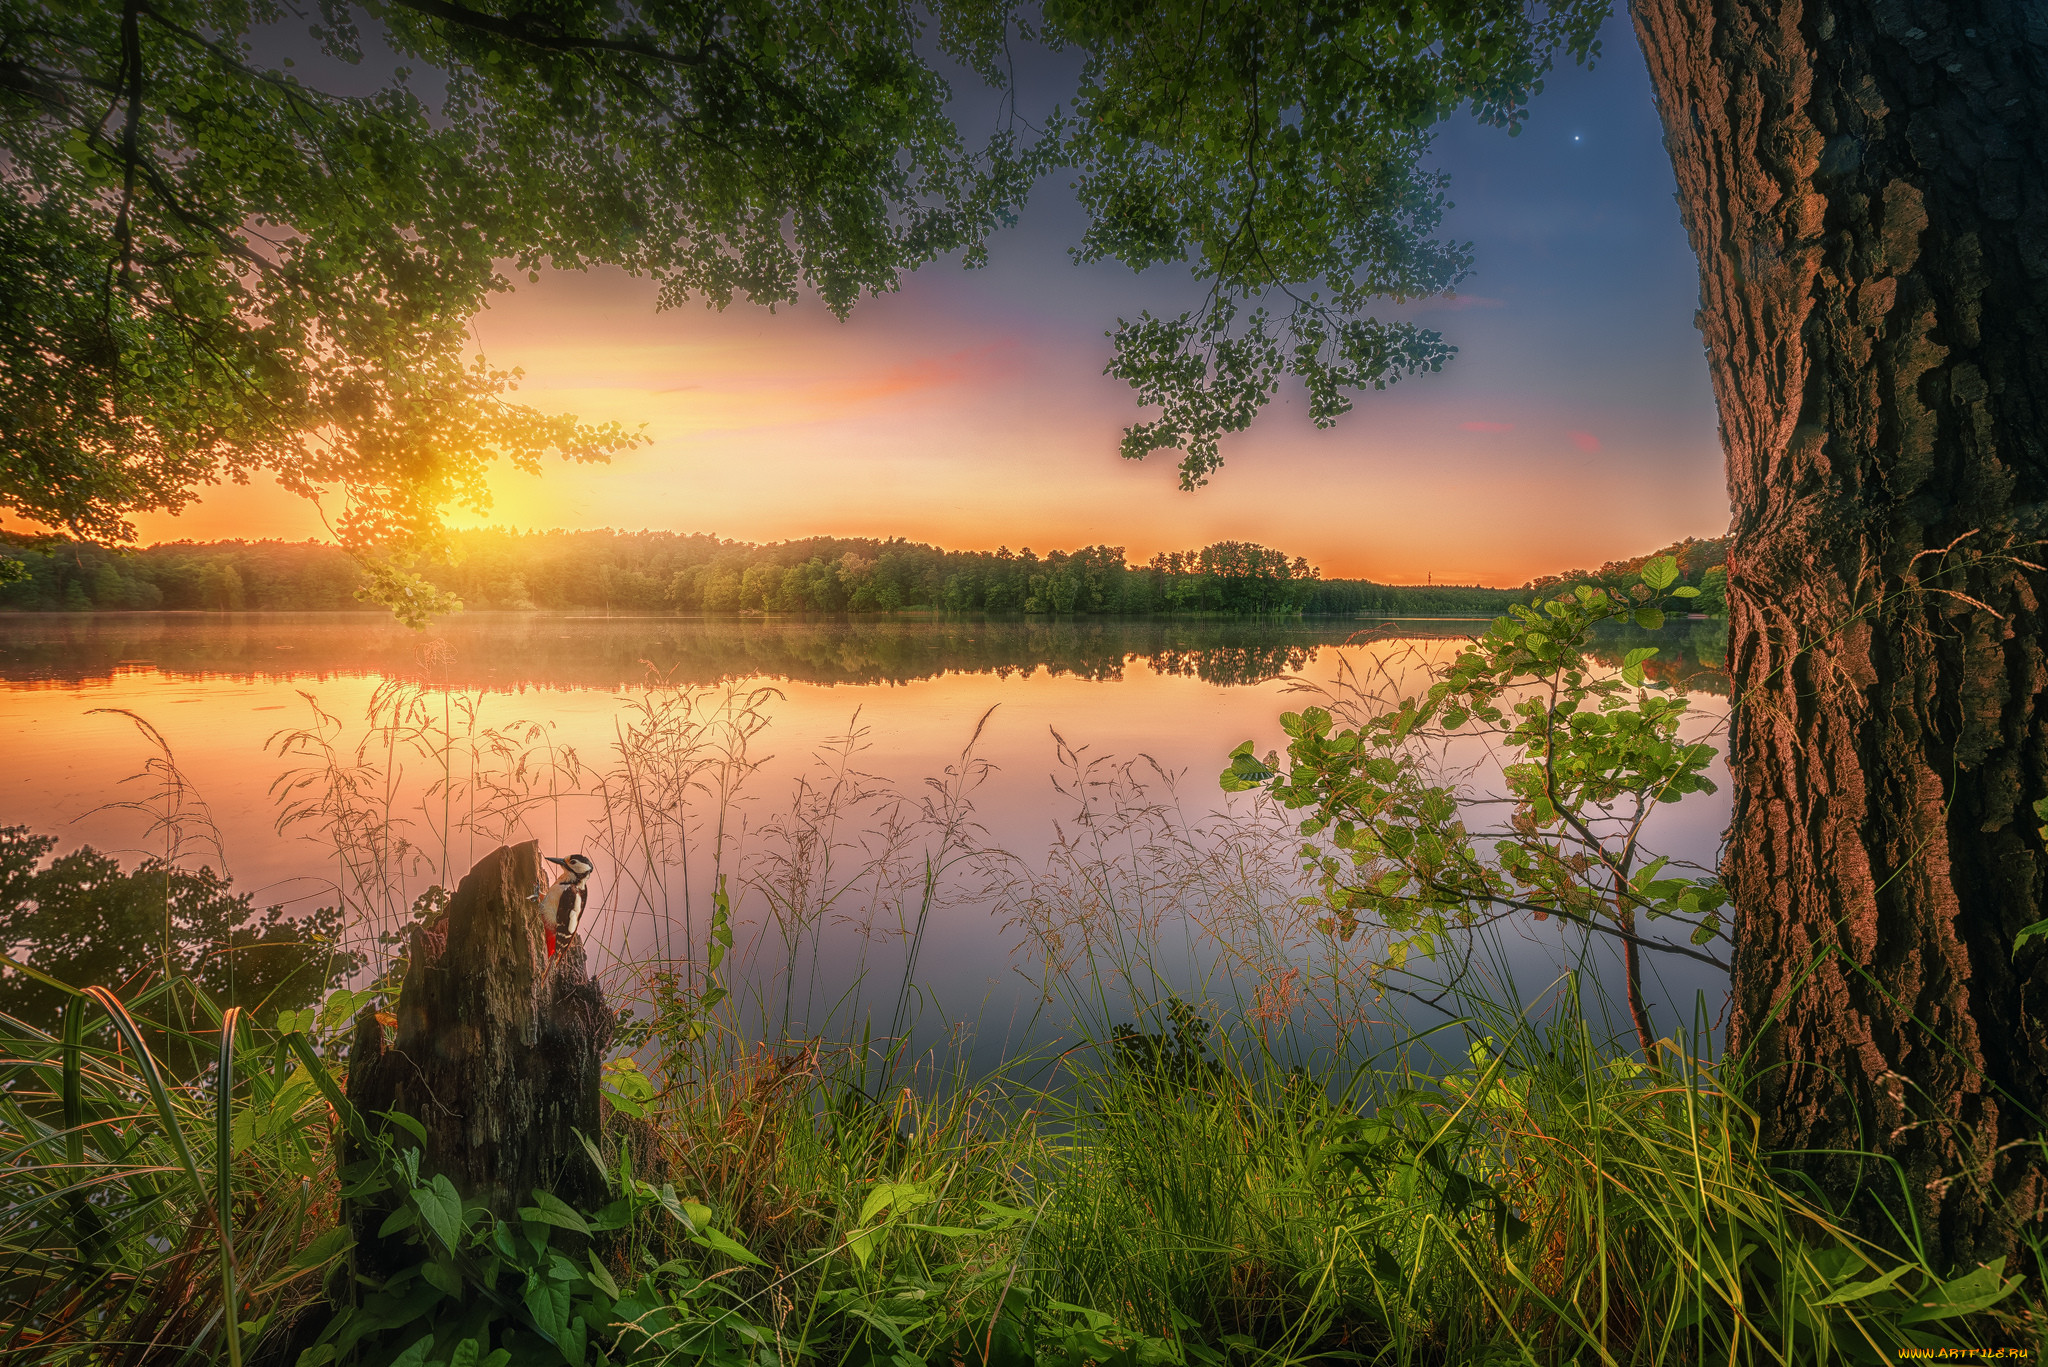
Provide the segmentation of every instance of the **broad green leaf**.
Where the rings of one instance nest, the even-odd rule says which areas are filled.
[[[428,1144],[428,1135],[424,1124],[415,1117],[401,1111],[392,1110],[375,1112],[382,1118],[398,1126],[409,1134],[422,1146]]]
[[[1936,1285],[1911,1297],[1912,1305],[1899,1318],[1901,1324],[1918,1324],[1975,1313],[1989,1308],[2019,1288],[2023,1278],[2003,1279],[2004,1258],[2000,1257],[1962,1276]]]
[[[461,1198],[450,1180],[444,1174],[436,1174],[430,1183],[415,1190],[414,1194],[422,1217],[444,1246],[452,1250],[457,1249],[463,1224]]]
[[[1917,1270],[1910,1265],[1902,1264],[1891,1271],[1873,1279],[1845,1285],[1827,1297],[1814,1303],[1818,1307],[1851,1304],[1892,1288],[1904,1276]]]
[[[1654,590],[1665,590],[1678,581],[1679,569],[1676,558],[1672,556],[1658,556],[1646,562],[1640,574],[1641,581]]]
[[[1277,771],[1272,756],[1263,762],[1247,754],[1233,757],[1230,771],[1239,779],[1248,782],[1263,782],[1273,777]]]
[[[586,1219],[571,1207],[552,1194],[536,1188],[532,1194],[534,1206],[519,1209],[520,1218],[537,1223],[563,1228],[586,1235],[592,1232]]]
[[[866,1267],[872,1254],[881,1226],[857,1229],[847,1238],[847,1249],[862,1267]]]
[[[389,1367],[422,1367],[434,1342],[434,1335],[428,1334],[418,1339],[390,1361]]]
[[[1633,619],[1638,626],[1648,630],[1660,629],[1664,624],[1664,615],[1659,609],[1647,607],[1635,609]]]
[[[592,1284],[615,1301],[620,1298],[620,1291],[613,1276],[597,1257],[595,1251],[588,1252],[589,1270],[588,1275]]]
[[[524,1302],[536,1327],[549,1338],[558,1341],[567,1325],[569,1294],[567,1288],[558,1284],[537,1279],[526,1289]]]
[[[882,1211],[892,1207],[906,1210],[927,1203],[934,1198],[929,1183],[884,1183],[872,1191],[862,1207],[856,1223],[865,1225]]]
[[[707,1225],[691,1238],[701,1246],[720,1253],[739,1262],[754,1266],[766,1266],[763,1261],[731,1237]]]

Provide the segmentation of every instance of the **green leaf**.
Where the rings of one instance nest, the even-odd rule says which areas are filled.
[[[339,1029],[352,1020],[364,1006],[374,999],[375,991],[367,989],[359,991],[340,989],[329,994],[320,1007],[319,1022],[322,1029],[331,1032]]]
[[[434,1342],[434,1335],[428,1334],[414,1342],[389,1362],[391,1367],[422,1367]]]
[[[428,1144],[428,1135],[424,1124],[414,1117],[399,1110],[375,1112],[381,1117],[405,1130],[423,1147]]]
[[[291,1260],[289,1266],[295,1270],[307,1270],[323,1265],[352,1247],[354,1242],[350,1229],[346,1226],[335,1226],[324,1231],[317,1236]]]
[[[463,1222],[461,1197],[451,1182],[444,1174],[436,1174],[428,1185],[415,1189],[414,1195],[422,1217],[444,1246],[451,1250],[458,1249]]]
[[[1658,630],[1664,625],[1664,615],[1661,610],[1649,607],[1644,607],[1634,610],[1633,621],[1640,627],[1647,630]]]
[[[871,1192],[861,1209],[856,1223],[865,1225],[879,1213],[890,1208],[909,1209],[927,1203],[934,1198],[929,1183],[886,1183],[878,1186]]]
[[[2032,939],[2048,937],[2048,918],[2023,927],[2017,934],[2014,943],[2014,955]]]
[[[613,1276],[597,1257],[595,1252],[591,1251],[587,1254],[590,1270],[588,1274],[591,1284],[615,1301],[620,1298],[620,1291]]]
[[[558,1284],[536,1279],[527,1289],[523,1299],[535,1326],[551,1340],[558,1340],[566,1327],[569,1299],[568,1289]]]
[[[592,1232],[586,1219],[571,1207],[550,1193],[536,1188],[532,1194],[535,1205],[519,1209],[520,1218],[533,1222],[568,1229],[574,1232],[587,1235]]]
[[[1988,1308],[2018,1289],[2023,1279],[2002,1280],[2005,1260],[2002,1256],[1962,1276],[1936,1285],[1930,1289],[1912,1297],[1913,1305],[1900,1316],[1899,1323],[1909,1325],[1973,1314]]]
[[[1239,780],[1255,783],[1263,782],[1272,778],[1277,773],[1270,760],[1262,762],[1250,754],[1243,754],[1232,757],[1231,771]]]
[[[763,1261],[731,1237],[707,1225],[698,1234],[691,1236],[693,1241],[706,1248],[720,1253],[736,1261],[755,1266],[767,1266]]]
[[[639,1070],[637,1062],[629,1056],[605,1063],[602,1074],[603,1094],[617,1110],[635,1119],[646,1119],[655,1090],[652,1080]],[[704,1010],[715,1004],[713,993],[707,993],[698,1001],[698,1010]],[[724,998],[724,990],[714,990],[716,998]]]
[[[481,1344],[476,1338],[462,1340],[457,1344],[451,1354],[448,1367],[476,1367],[482,1353]]]
[[[1682,599],[1690,599],[1700,596],[1700,589],[1692,586],[1681,586],[1671,591],[1671,596]]]
[[[1824,1299],[1814,1303],[1816,1307],[1851,1304],[1891,1288],[1903,1277],[1916,1269],[1909,1264],[1903,1264],[1874,1279],[1845,1285]]]
[[[1646,562],[1640,574],[1641,582],[1655,590],[1666,590],[1679,579],[1678,562],[1674,556],[1658,556]]]
[[[430,1285],[449,1297],[460,1298],[463,1291],[462,1279],[455,1270],[437,1261],[430,1260],[419,1264],[420,1275]]]

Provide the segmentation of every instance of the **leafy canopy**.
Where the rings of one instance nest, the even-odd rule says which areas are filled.
[[[1201,310],[1119,324],[1110,368],[1161,414],[1127,430],[1125,456],[1177,447],[1188,488],[1217,467],[1220,437],[1246,427],[1286,372],[1307,384],[1315,422],[1334,422],[1356,390],[1440,366],[1452,351],[1436,333],[1367,315],[1368,303],[1447,291],[1470,264],[1467,248],[1436,240],[1445,185],[1422,165],[1432,126],[1461,106],[1511,130],[1558,50],[1587,60],[1606,5],[1572,0],[1533,13],[1507,0],[1228,5],[1055,3],[1036,16],[992,0],[947,0],[926,9],[884,0],[597,4],[576,0],[319,0],[301,58],[383,72],[354,95],[324,88],[283,55],[307,14],[278,0],[0,0],[0,501],[20,515],[104,542],[130,539],[135,512],[179,508],[206,484],[268,472],[302,495],[337,494],[334,529],[352,549],[433,550],[445,506],[488,508],[491,461],[602,460],[640,439],[617,425],[542,414],[511,399],[518,375],[470,353],[467,321],[520,273],[613,264],[660,282],[660,304],[788,303],[811,291],[838,313],[942,255],[976,266],[1042,171],[1069,166],[1090,220],[1075,254],[1143,266],[1185,259],[1210,290]],[[971,147],[953,120],[941,65],[1004,90],[1016,48],[1033,40],[1086,59],[1073,100],[1035,129],[1016,119]],[[400,558],[372,586],[386,600],[423,589]]]

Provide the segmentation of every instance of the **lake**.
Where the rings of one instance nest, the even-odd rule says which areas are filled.
[[[224,865],[261,904],[348,906],[360,932],[392,929],[426,887],[451,881],[500,840],[538,838],[550,854],[585,849],[600,865],[586,943],[618,996],[633,996],[649,959],[700,959],[713,890],[724,875],[740,933],[729,975],[770,1035],[858,1034],[859,1022],[963,1039],[978,1062],[1062,1038],[1079,1013],[1099,1025],[1203,979],[1280,1025],[1366,952],[1317,937],[1294,906],[1292,826],[1241,797],[1227,804],[1215,780],[1234,744],[1284,749],[1276,716],[1344,675],[1416,681],[1484,622],[607,618],[470,613],[417,634],[375,614],[14,615],[0,631],[0,700],[14,761],[0,782],[0,821],[125,853],[158,848],[145,813],[107,806],[157,793],[141,718],[161,736],[188,790],[186,859]],[[1653,673],[1690,691],[1702,734],[1723,716],[1719,622],[1683,621],[1607,642],[1603,654],[1657,643]],[[1726,786],[1659,814],[1658,850],[1710,865],[1727,818]],[[1655,998],[1664,1024],[1690,1024],[1696,990],[1718,1008],[1723,985],[1712,972],[1666,962]],[[1560,936],[1508,936],[1503,959],[1526,992],[1572,960]],[[1357,1026],[1387,1007],[1337,989],[1324,1021]]]

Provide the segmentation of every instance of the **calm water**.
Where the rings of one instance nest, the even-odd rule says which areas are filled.
[[[147,846],[145,817],[105,805],[154,791],[138,774],[154,753],[132,717],[153,725],[211,818],[236,884],[265,903],[330,905],[341,892],[373,920],[506,839],[539,838],[551,853],[587,848],[603,867],[588,941],[621,992],[630,992],[633,962],[697,949],[715,870],[725,871],[743,926],[738,966],[774,1031],[830,1032],[856,1011],[933,1030],[968,1022],[986,1054],[1064,1027],[1058,982],[1100,984],[1109,1016],[1129,990],[1150,997],[1207,969],[1237,972],[1237,992],[1277,1020],[1300,991],[1283,973],[1321,952],[1280,894],[1291,841],[1257,834],[1242,798],[1230,823],[1214,778],[1233,744],[1281,745],[1277,714],[1305,704],[1296,690],[1383,668],[1411,681],[1483,622],[1326,622],[678,620],[467,614],[414,634],[380,615],[103,615],[0,618],[0,700],[13,762],[0,779],[0,821],[123,852]],[[308,770],[316,739],[356,785],[350,801],[404,848],[370,850],[371,836],[322,834],[315,819],[280,829],[279,776]],[[1693,690],[1704,728],[1720,715],[1718,623],[1677,622],[1658,635],[1615,640],[1612,652],[1654,639],[1665,676]],[[1665,813],[1659,849],[1710,863],[1726,817],[1725,792]],[[1510,946],[1518,981],[1549,978],[1564,946],[1536,935]],[[1670,971],[1660,995],[1675,1022],[1711,977]],[[393,893],[380,905],[360,887],[362,862],[377,854]],[[899,1001],[906,961],[923,990]],[[334,793],[332,770],[297,796]],[[1249,890],[1235,901],[1214,890],[1236,878]]]

